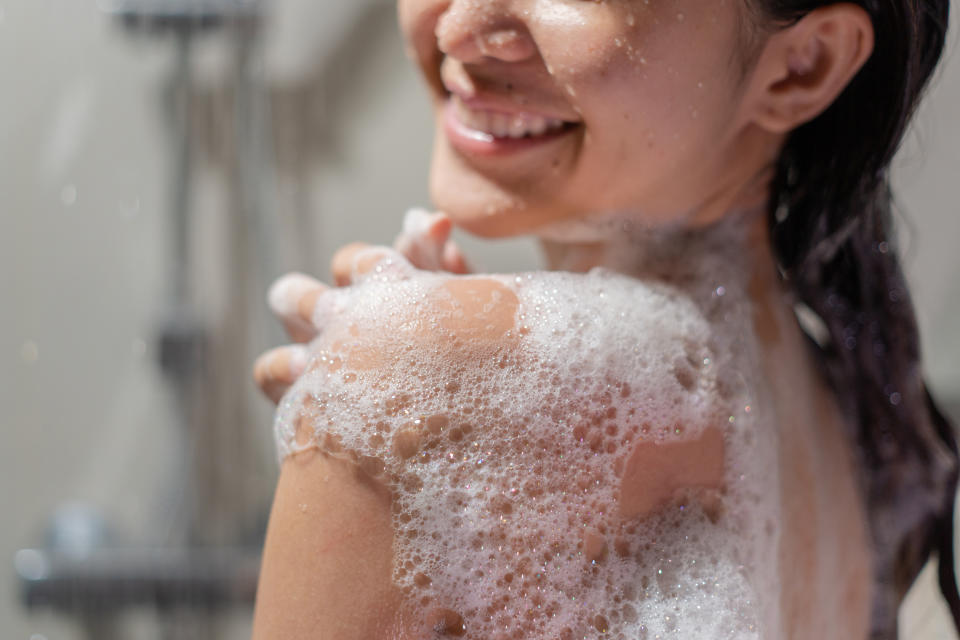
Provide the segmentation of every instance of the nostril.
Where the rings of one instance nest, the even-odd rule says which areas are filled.
[[[514,28],[497,30],[477,36],[479,50],[483,55],[510,62],[523,60],[533,55],[534,51],[533,43],[528,34]]]
[[[456,7],[452,7],[438,18],[434,32],[438,48],[445,54],[464,62],[475,62],[485,57],[511,62],[523,60],[531,56],[537,51],[530,33],[522,23],[513,16],[490,11],[481,12],[477,11],[466,12]]]

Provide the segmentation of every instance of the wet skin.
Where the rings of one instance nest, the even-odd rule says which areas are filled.
[[[393,531],[390,493],[384,481],[371,476],[362,465],[327,453],[317,439],[313,423],[303,418],[297,430],[296,442],[309,448],[290,456],[284,464],[271,519],[258,598],[255,638],[431,638],[434,630],[459,618],[456,611],[435,606],[425,609],[410,604],[393,584]],[[412,343],[432,355],[439,353],[451,370],[475,362],[479,371],[494,353],[499,358],[520,351],[522,337],[516,325],[517,295],[495,279],[465,276],[443,282],[425,303],[418,305],[419,323],[409,323],[394,310],[382,329],[391,338],[360,333],[347,310],[326,327],[315,349],[331,348],[345,355],[333,361],[317,361],[314,365],[334,372],[395,370]],[[701,436],[677,443],[640,442],[624,460],[622,483],[617,493],[620,518],[625,522],[644,517],[677,500],[703,500],[715,506],[724,479],[724,444],[720,429],[707,429]],[[572,531],[569,535],[581,538],[585,567],[608,551],[601,535]],[[404,458],[404,448],[418,449],[417,435],[402,441],[403,434],[394,441],[394,453]],[[431,325],[431,314],[444,328],[442,341],[422,327]],[[453,396],[454,404],[472,402],[467,389]],[[525,374],[522,358],[514,363],[517,377]],[[576,478],[551,480],[573,486]],[[392,351],[391,344],[405,346]]]
[[[749,123],[742,104],[745,90],[739,53],[742,17],[739,2],[708,0],[570,2],[566,0],[458,1],[435,0],[399,0],[400,24],[431,89],[438,121],[430,188],[436,207],[451,214],[456,224],[481,235],[506,236],[529,232],[545,224],[582,216],[585,212],[640,210],[648,221],[661,223],[689,217],[703,224],[725,214],[742,196],[743,187],[776,153],[779,138],[765,135]],[[507,153],[484,153],[461,144],[446,124],[446,104],[458,99],[476,103],[477,107],[509,114],[536,113],[569,122],[563,134],[526,149]]]
[[[551,269],[584,270],[607,263],[607,238],[557,239],[553,226],[601,211],[633,211],[643,223],[707,224],[733,211],[749,210],[765,202],[769,168],[786,132],[832,100],[864,57],[842,47],[837,35],[851,35],[859,19],[848,6],[832,12],[843,20],[813,22],[808,32],[815,46],[785,49],[782,58],[761,59],[752,76],[744,76],[741,3],[722,0],[605,0],[399,0],[400,26],[433,91],[438,131],[430,183],[434,200],[458,225],[482,236],[506,236],[534,232],[543,235]],[[862,504],[853,479],[851,455],[835,403],[814,371],[768,250],[766,228],[760,225],[741,249],[754,257],[756,271],[749,294],[755,311],[754,328],[779,425],[780,493],[783,531],[779,544],[786,639],[866,638],[870,569]],[[360,468],[314,449],[290,456],[283,465],[267,541],[254,630],[254,638],[419,638],[459,632],[449,611],[407,611],[391,582],[390,496]],[[619,503],[625,517],[641,518],[684,489],[715,491],[724,456],[721,441],[709,432],[690,446],[633,451],[623,477]],[[470,144],[448,110],[452,95],[475,111],[548,116],[567,122],[559,132],[522,147],[500,142]],[[501,337],[510,324],[510,298],[500,291],[502,304],[455,329],[468,336],[458,361],[469,361],[469,349],[511,348]],[[499,284],[495,280],[474,278],[449,290],[465,308],[483,310]],[[383,351],[359,348],[356,367],[393,364]],[[828,62],[849,60],[846,79],[813,62],[819,51],[829,51]],[[767,72],[785,79],[766,95],[756,75]],[[791,86],[791,73],[816,68],[817,78]],[[435,349],[428,336],[403,335],[409,344]],[[821,77],[829,87],[816,93]]]

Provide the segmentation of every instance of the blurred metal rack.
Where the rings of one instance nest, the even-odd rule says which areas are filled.
[[[191,204],[198,142],[193,113],[197,99],[193,74],[195,43],[215,31],[231,37],[236,151],[236,167],[230,186],[238,214],[229,218],[227,252],[234,265],[248,265],[255,260],[251,238],[263,233],[258,216],[256,144],[251,102],[255,99],[251,63],[262,17],[262,0],[98,0],[97,7],[132,36],[152,38],[173,47],[173,64],[160,99],[172,142],[168,213],[168,289],[156,327],[157,364],[170,389],[183,444],[183,472],[172,473],[172,491],[185,506],[180,514],[161,523],[177,533],[168,539],[161,536],[159,542],[172,548],[118,547],[106,534],[102,521],[81,508],[75,517],[52,519],[45,548],[22,549],[14,556],[14,570],[23,604],[31,610],[47,608],[75,619],[89,640],[121,639],[120,614],[140,607],[161,613],[162,638],[216,638],[216,614],[232,608],[252,608],[259,570],[261,533],[230,523],[227,535],[212,535],[210,521],[217,508],[235,517],[244,504],[220,491],[226,483],[210,466],[231,427],[208,406],[219,385],[233,383],[223,372],[237,369],[236,362],[218,362],[211,323],[203,319],[197,305],[195,249],[191,247]],[[237,345],[247,336],[246,301],[250,284],[243,269],[235,268],[227,287],[232,304],[232,333],[221,338],[220,353],[243,352]],[[195,613],[186,633],[174,620],[185,611]],[[238,547],[213,546],[220,542]]]
[[[215,548],[207,549],[100,549],[83,558],[39,549],[22,549],[15,555],[14,566],[20,585],[22,601],[29,608],[49,607],[66,612],[114,612],[119,609],[141,606],[149,606],[163,609],[179,607],[208,610],[236,606],[250,606],[254,599],[260,563],[260,550]]]

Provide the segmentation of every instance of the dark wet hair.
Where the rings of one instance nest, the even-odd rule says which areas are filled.
[[[959,629],[960,608],[953,563],[953,515],[959,458],[953,429],[932,401],[922,377],[916,319],[891,236],[893,200],[887,171],[918,101],[940,57],[944,46],[949,0],[851,0],[869,13],[875,32],[875,51],[856,77],[827,112],[790,134],[778,163],[769,206],[771,241],[784,279],[799,301],[822,320],[829,338],[811,342],[844,410],[858,454],[874,549],[875,589],[871,638],[897,638],[896,615],[903,597],[931,553],[939,554],[940,586]],[[762,21],[787,26],[817,8],[835,3],[827,0],[748,0]]]

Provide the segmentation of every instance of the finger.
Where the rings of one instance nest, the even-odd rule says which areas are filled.
[[[316,337],[318,330],[313,321],[313,312],[316,307],[318,298],[328,291],[328,287],[313,278],[300,273],[291,273],[280,278],[272,285],[268,294],[268,303],[271,309],[282,321],[286,330],[295,342],[307,342]]]
[[[402,277],[410,274],[411,265],[405,257],[390,247],[357,243],[353,243],[338,250],[333,259],[332,270],[335,282],[340,286],[356,284],[357,280],[375,271]]]
[[[406,258],[390,247],[382,246],[370,246],[365,249],[356,253],[354,257],[351,278],[354,282],[373,272],[385,275],[390,274],[393,278],[409,276],[412,266]]]
[[[261,355],[254,364],[253,373],[254,380],[263,393],[274,403],[278,403],[289,388],[303,373],[306,369],[308,361],[308,355],[307,348],[299,345],[290,345],[273,349]]]
[[[360,252],[370,248],[371,245],[357,242],[349,244],[339,249],[334,255],[331,264],[331,270],[334,282],[338,286],[346,286],[350,284],[352,279],[355,258]]]
[[[422,209],[411,209],[406,213],[403,224],[403,230],[394,243],[394,248],[412,263],[415,267],[426,270],[439,270],[443,268],[442,261],[443,248],[448,239],[452,229],[452,223],[447,215],[442,213],[429,213]]]
[[[401,233],[396,238],[393,248],[418,268],[426,270],[435,270],[439,268],[438,252],[428,235],[432,215],[423,209],[415,208],[407,211],[404,217]]]
[[[465,257],[459,247],[453,241],[449,241],[444,245],[442,260],[444,270],[457,274],[463,275],[471,273],[472,269],[467,262]]]
[[[449,238],[452,231],[453,225],[451,220],[447,214],[439,212],[432,214],[430,219],[427,233],[431,240],[438,246],[443,246]]]

